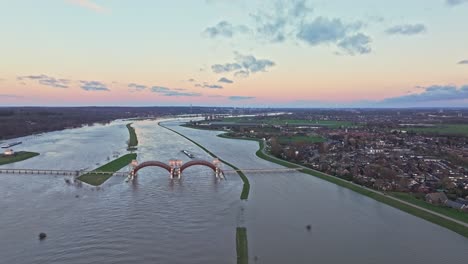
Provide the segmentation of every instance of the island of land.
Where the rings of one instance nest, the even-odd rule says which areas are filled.
[[[26,160],[37,156],[41,154],[34,152],[20,151],[10,155],[0,155],[0,165],[3,165],[17,162]]]
[[[79,180],[88,184],[95,186],[101,185],[109,179],[116,172],[127,166],[134,160],[138,157],[136,153],[129,153],[118,158],[96,169],[77,178]],[[133,151],[137,150],[138,141],[136,132],[131,123],[125,125],[129,132],[128,148],[126,149],[133,152]]]

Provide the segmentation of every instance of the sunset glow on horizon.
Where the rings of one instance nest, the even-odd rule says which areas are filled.
[[[447,0],[383,1],[366,0],[348,1],[330,0],[227,1],[221,0],[160,1],[61,0],[50,1],[0,1],[0,19],[3,35],[0,45],[0,106],[67,106],[92,105],[139,106],[180,105],[269,107],[468,107],[468,38],[466,26],[468,22],[468,0],[451,1]]]

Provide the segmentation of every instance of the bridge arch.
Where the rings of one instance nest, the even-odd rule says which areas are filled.
[[[169,172],[171,172],[172,168],[168,165],[164,163],[157,161],[148,161],[140,164],[133,169],[133,173],[135,176],[137,172],[141,169],[147,167],[160,167],[168,171]]]
[[[201,160],[193,160],[184,164],[180,167],[180,171],[181,173],[186,169],[192,166],[199,165],[206,166],[210,168],[215,172],[217,172],[218,169],[214,164],[207,161]]]

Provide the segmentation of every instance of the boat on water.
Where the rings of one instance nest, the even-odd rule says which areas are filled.
[[[16,142],[15,142],[7,144],[1,146],[1,148],[9,148],[23,143],[20,141]]]
[[[183,150],[180,152],[182,152],[187,156],[190,158],[194,158],[194,155],[187,151],[187,150]]]

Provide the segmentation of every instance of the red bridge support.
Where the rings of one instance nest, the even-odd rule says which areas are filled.
[[[215,174],[216,178],[224,178],[224,172],[219,168],[220,162],[216,158],[213,163],[203,160],[196,160],[190,161],[184,164],[179,160],[170,160],[169,165],[158,161],[150,161],[144,162],[138,165],[134,166],[133,170],[130,172],[129,179],[132,179],[137,176],[137,172],[141,169],[147,167],[154,166],[163,168],[169,172],[171,178],[176,178],[174,177],[180,178],[183,171],[189,167],[197,165],[206,166],[212,169]],[[137,162],[132,162],[133,166]]]
[[[184,164],[180,167],[180,171],[181,173],[186,169],[192,166],[199,165],[201,165],[206,166],[210,168],[215,172],[217,171],[218,167],[217,168],[214,164],[204,160],[192,160],[194,161],[190,161]]]

